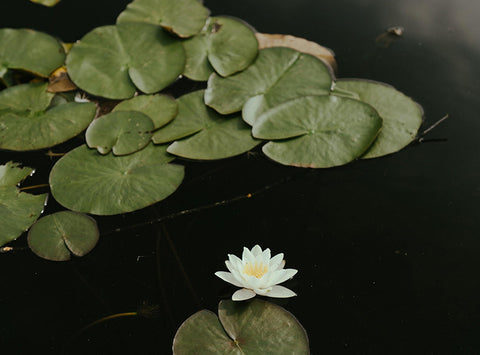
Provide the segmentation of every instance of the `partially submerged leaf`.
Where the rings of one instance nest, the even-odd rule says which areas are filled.
[[[333,51],[328,48],[322,46],[315,42],[307,40],[303,38],[297,37],[291,35],[275,34],[255,33],[257,39],[259,44],[259,49],[275,47],[288,47],[304,53],[310,54],[326,62],[331,66],[333,71],[337,71],[337,65]]]
[[[361,156],[369,147],[377,136],[382,126],[382,120],[374,108],[367,104],[351,99],[332,96],[308,96],[291,100],[268,111],[258,118],[253,127],[252,132],[256,138],[278,140],[270,142],[263,146],[263,152],[273,160],[285,165],[315,168],[326,168],[345,164]]]
[[[16,186],[28,176],[32,174],[34,170],[26,167],[22,168],[17,163],[9,162],[4,165],[0,165],[0,247],[13,240],[14,240],[30,227],[41,214],[48,194],[34,195],[22,192]]]
[[[31,2],[40,4],[48,7],[52,7],[54,6],[62,0],[30,0]]]
[[[233,18],[225,17],[212,17],[207,20],[207,24],[201,33],[183,42],[186,53],[186,63],[184,75],[189,78],[195,80],[205,81],[214,70],[222,76],[228,76],[243,70],[249,66],[257,56],[258,50],[258,43],[254,33],[250,27],[242,21]]]
[[[65,261],[70,260],[72,254],[80,257],[85,255],[93,249],[99,240],[99,231],[96,223],[94,219],[84,214],[68,211],[61,211],[47,216],[40,219],[30,228],[28,235],[28,245],[33,252],[40,257],[48,260],[57,261]]]
[[[203,310],[193,315],[182,324],[176,333],[173,344],[173,355],[204,354],[296,354],[300,355],[309,354],[309,344],[307,335],[303,327],[293,315],[281,307],[259,299],[249,301],[237,302],[226,300],[221,301],[219,305],[219,318],[209,311]]]
[[[24,84],[11,87],[0,92],[0,148],[5,149],[19,151],[35,150],[50,147],[63,142],[75,136],[84,130],[94,118],[96,108],[94,103],[81,103],[67,102],[60,104],[52,105],[53,94],[46,91],[48,83],[38,83],[34,84]]]
[[[86,139],[87,145],[91,148],[96,148],[102,154],[106,154],[112,151],[114,155],[127,155],[135,152],[145,147],[150,141],[154,127],[152,120],[147,116],[141,112],[129,111],[118,111],[102,116],[91,123],[86,132]]]
[[[75,84],[83,90],[94,95],[114,99],[125,99],[133,96],[137,88],[141,91],[149,94],[157,92],[174,82],[183,71],[185,62],[185,54],[182,44],[169,35],[159,27],[151,24],[134,22],[126,22],[113,26],[105,26],[97,28],[87,34],[73,46],[67,58],[67,67],[70,77]]]
[[[229,77],[223,78],[215,74],[211,75],[208,81],[208,87],[205,93],[205,103],[224,115],[242,110],[242,117],[248,124],[252,125],[260,114],[275,106],[294,98],[310,95],[324,95],[329,93],[332,85],[332,76],[324,62],[308,54],[301,53],[291,48],[269,48],[261,50],[255,62],[244,71]]]
[[[161,26],[184,38],[192,36],[199,32],[203,27],[210,12],[207,8],[203,6],[201,1],[195,0],[133,0],[127,7],[117,18],[117,23],[132,22],[144,22]]]
[[[138,111],[148,116],[153,121],[155,130],[165,125],[175,118],[178,112],[178,105],[176,101],[173,97],[160,94],[155,95],[140,95],[121,102],[113,110],[113,112],[124,111]]]
[[[5,69],[19,69],[27,71],[39,76],[48,77],[56,68],[61,67],[64,63],[65,57],[65,53],[63,48],[59,41],[47,34],[29,29],[13,29],[5,28],[0,30],[0,72]]]
[[[151,144],[142,150],[126,156],[100,155],[96,150],[90,149],[85,145],[76,148],[57,161],[50,174],[50,184],[52,193],[55,199],[65,207],[74,211],[89,213],[97,215],[111,215],[131,212],[149,206],[166,198],[176,190],[183,179],[185,167],[168,163],[175,158],[166,153],[166,146],[155,146]]]
[[[383,83],[357,79],[338,80],[335,86],[343,90],[355,93],[358,97],[358,99],[369,104],[375,108],[383,119],[383,126],[379,136],[362,158],[371,158],[378,157],[396,152],[400,150],[412,142],[415,138],[421,125],[423,117],[423,110],[420,105],[407,96],[388,85]]]
[[[64,92],[76,90],[77,88],[70,79],[67,72],[66,67],[62,66],[54,71],[49,78],[48,92]]]
[[[184,95],[178,99],[179,112],[176,118],[168,125],[154,133],[153,139],[154,143],[165,143],[173,140],[177,140],[168,147],[167,152],[186,158],[206,160],[221,159],[238,155],[250,150],[262,141],[252,138],[250,127],[244,123],[239,115],[226,117],[205,106],[203,101],[204,89]]]

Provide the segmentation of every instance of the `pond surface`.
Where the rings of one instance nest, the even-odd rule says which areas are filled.
[[[2,353],[169,354],[176,328],[190,315],[203,308],[215,311],[219,300],[230,297],[233,289],[212,274],[223,269],[227,253],[240,254],[243,246],[260,245],[286,254],[287,266],[300,270],[295,277],[284,284],[298,293],[297,297],[276,302],[292,312],[308,331],[312,354],[471,354],[480,352],[480,235],[479,218],[480,186],[480,153],[478,141],[480,129],[480,44],[478,40],[480,3],[467,0],[398,0],[247,0],[239,1],[205,0],[213,15],[224,14],[240,17],[262,32],[291,34],[321,43],[335,51],[339,67],[338,77],[357,77],[387,82],[422,104],[426,113],[423,131],[448,113],[449,118],[427,134],[424,143],[415,144],[393,155],[332,169],[306,170],[281,166],[254,152],[232,159],[210,163],[186,162],[186,181],[172,196],[152,207],[123,216],[96,218],[103,235],[98,245],[88,256],[64,263],[43,261],[27,249],[25,235],[12,244],[19,251],[0,255],[2,282],[0,288],[0,341]],[[20,0],[3,0],[0,4],[0,27],[28,27],[54,34],[66,42],[76,40],[96,26],[111,24],[128,1],[65,0],[51,10]],[[13,159],[38,170],[26,184],[46,183],[55,159],[45,155],[45,151],[23,154],[2,151],[1,164]],[[254,197],[174,218],[162,223],[143,224],[163,216],[258,191]],[[128,317],[113,319],[80,332],[82,328],[101,317],[156,305],[150,318]],[[177,96],[202,84],[179,82],[169,91]],[[385,29],[402,25],[404,36],[385,42]],[[82,142],[82,137],[52,149],[63,153]],[[44,212],[49,213],[62,209],[52,199]]]

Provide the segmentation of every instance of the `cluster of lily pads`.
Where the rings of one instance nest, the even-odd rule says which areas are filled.
[[[33,171],[10,161],[0,168],[0,205],[7,210],[1,216],[0,246],[7,244],[29,229],[29,246],[37,255],[50,260],[68,260],[71,253],[80,256],[91,250],[98,239],[98,229],[88,227],[73,231],[79,222],[91,226],[95,223],[87,214],[112,215],[135,211],[163,200],[178,188],[184,178],[184,166],[172,162],[178,158],[205,160],[222,159],[242,154],[261,144],[264,154],[280,164],[313,168],[326,168],[346,164],[356,159],[377,157],[399,151],[414,139],[422,121],[423,110],[417,103],[392,87],[382,83],[358,79],[336,80],[332,65],[317,55],[310,54],[313,47],[298,45],[303,40],[291,41],[291,36],[264,42],[266,35],[257,33],[243,21],[225,16],[211,17],[208,9],[199,0],[135,0],[117,17],[117,24],[95,28],[74,44],[66,44],[44,33],[23,29],[0,29],[0,80],[4,87],[0,92],[0,149],[22,151],[45,149],[66,141],[85,131],[85,144],[70,151],[57,161],[50,174],[49,182],[51,194],[63,206],[71,211],[44,217],[33,224],[42,213],[47,196],[22,193],[17,185]],[[206,87],[174,99],[161,91],[183,76],[196,81],[207,81]],[[105,113],[106,101],[114,108]]]

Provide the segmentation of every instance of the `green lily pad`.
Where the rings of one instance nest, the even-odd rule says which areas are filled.
[[[166,198],[176,190],[183,179],[185,167],[168,163],[175,158],[166,153],[166,146],[155,146],[151,144],[142,150],[126,156],[100,155],[96,150],[90,149],[85,145],[76,148],[57,161],[50,174],[50,181],[51,191],[55,199],[65,207],[74,211],[89,213],[97,215],[114,215],[134,211],[149,206]]]
[[[329,93],[332,85],[332,76],[327,66],[319,59],[308,54],[301,53],[293,49],[276,47],[260,50],[256,61],[244,71],[229,77],[223,78],[215,74],[211,75],[208,82],[208,87],[205,93],[205,103],[222,114],[237,112],[243,109],[242,116],[246,122],[252,125],[260,114],[277,105],[294,98],[310,95],[324,95]]]
[[[154,124],[154,128],[157,129],[165,125],[175,118],[178,112],[178,106],[175,99],[166,95],[158,94],[156,95],[140,95],[121,102],[113,110],[113,112],[124,111],[138,111],[150,117]]]
[[[173,355],[202,354],[282,354],[309,354],[309,343],[307,335],[303,327],[293,315],[280,306],[258,299],[249,301],[237,302],[226,300],[221,301],[219,305],[219,318],[212,312],[205,310],[198,312],[190,317],[181,325],[176,334],[173,343]]]
[[[356,100],[332,96],[308,96],[291,100],[268,111],[258,118],[253,127],[252,132],[255,138],[281,140],[270,142],[263,146],[263,152],[273,160],[285,165],[316,168],[326,168],[345,164],[361,156],[370,146],[377,136],[382,126],[382,120],[375,109],[369,105]]]
[[[250,127],[244,123],[239,115],[226,117],[220,115],[213,110],[206,107],[203,101],[204,89],[184,95],[178,99],[179,112],[176,118],[168,125],[154,133],[152,140],[156,143],[164,143],[179,139],[168,147],[167,152],[186,158],[204,160],[221,159],[238,155],[250,150],[262,141],[252,138]]]
[[[93,121],[88,128],[86,132],[86,139],[87,145],[91,148],[96,148],[102,154],[106,154],[112,151],[114,155],[127,155],[135,152],[145,147],[150,141],[154,127],[152,120],[146,115],[140,112],[130,111],[119,111],[107,114]]]
[[[339,80],[336,84],[336,88],[354,93],[360,100],[369,104],[375,108],[383,119],[383,127],[378,137],[362,158],[371,158],[378,157],[397,152],[412,142],[416,137],[423,120],[423,110],[420,105],[407,96],[388,85],[383,83],[357,79]]]
[[[210,12],[207,8],[203,6],[201,2],[197,0],[135,0],[129,4],[125,10],[121,13],[117,19],[117,23],[134,22],[144,22],[161,26],[175,33],[180,37],[184,38],[192,36],[198,33],[203,27]]]
[[[59,104],[52,101],[55,95],[46,91],[48,83],[36,83],[32,84],[24,84],[11,87],[0,92],[0,148],[9,150],[22,151],[41,149],[53,146],[63,142],[77,135],[89,126],[95,115],[96,107],[94,103],[84,103],[66,102]]]
[[[61,67],[64,63],[65,57],[65,53],[63,48],[59,41],[47,34],[29,29],[13,29],[5,28],[0,30],[0,74],[7,69],[18,69],[30,72],[41,77],[48,77],[56,68]]]
[[[35,171],[27,167],[20,167],[18,163],[9,162],[4,165],[0,165],[0,247],[14,240],[29,228],[42,213],[48,194],[34,195],[19,191],[17,185]]]
[[[62,0],[30,0],[31,2],[40,4],[48,7],[52,7],[54,6]]]
[[[85,255],[93,249],[99,240],[99,232],[96,221],[92,218],[84,214],[68,211],[63,211],[49,215],[38,220],[30,229],[28,235],[28,245],[33,252],[40,257],[48,260],[57,261],[63,261],[70,260],[72,253],[80,257]]]
[[[97,28],[85,35],[81,40],[74,44],[67,57],[67,69],[71,79],[78,87],[91,94],[112,99],[125,99],[133,96],[137,88],[141,91],[149,94],[157,92],[174,82],[183,71],[185,62],[185,54],[182,44],[157,26],[145,23],[126,22],[113,26],[105,26]]]
[[[253,62],[257,55],[258,51],[258,42],[252,29],[242,21],[226,17],[212,17],[207,20],[207,24],[201,33],[183,42],[186,53],[186,62],[184,75],[193,80],[206,81],[210,75],[214,70],[222,76],[228,76],[245,69]]]

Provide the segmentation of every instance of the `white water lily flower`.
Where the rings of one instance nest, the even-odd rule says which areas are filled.
[[[295,276],[298,270],[294,269],[283,269],[285,262],[283,252],[271,258],[270,248],[263,251],[259,245],[255,245],[251,250],[244,248],[241,259],[234,255],[228,254],[229,260],[224,261],[230,272],[219,271],[215,273],[216,276],[234,285],[243,288],[232,294],[232,300],[239,301],[250,299],[257,295],[280,298],[286,298],[296,296],[294,292],[285,287],[277,285]]]

